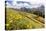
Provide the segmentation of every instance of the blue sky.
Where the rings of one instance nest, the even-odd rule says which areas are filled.
[[[7,1],[14,1],[12,0],[4,0]]]
[[[10,4],[13,5],[13,0],[4,0],[6,1]]]

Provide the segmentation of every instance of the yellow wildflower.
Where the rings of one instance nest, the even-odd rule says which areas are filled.
[[[28,23],[27,28],[32,28],[32,26],[33,25],[29,24]]]
[[[15,16],[15,19],[19,19],[23,17],[22,16],[18,14],[18,15]]]
[[[6,26],[9,26],[9,24],[6,24]]]

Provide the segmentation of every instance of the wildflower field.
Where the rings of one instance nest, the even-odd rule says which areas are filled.
[[[34,29],[43,28],[44,26],[44,22],[43,24],[44,19],[41,17],[34,14],[29,13],[25,12],[18,11],[13,9],[7,8],[6,11],[6,23],[5,24],[6,30],[15,30],[19,29],[17,30],[22,29]]]

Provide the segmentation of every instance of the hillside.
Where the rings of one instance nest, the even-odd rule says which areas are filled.
[[[19,29],[30,29],[43,28],[44,26],[44,18],[36,15],[34,14],[29,13],[20,11],[15,10],[7,8],[6,13],[6,22],[5,27],[6,25],[6,30],[10,30]]]

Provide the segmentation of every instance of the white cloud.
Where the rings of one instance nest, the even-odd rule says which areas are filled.
[[[18,1],[23,1],[30,2],[32,4],[45,4],[46,2],[46,0],[13,0],[13,2]]]
[[[15,5],[20,7],[23,7],[23,5],[24,5],[24,7],[36,7],[41,5],[37,5],[37,4],[44,4],[45,5],[46,4],[46,1],[45,0],[13,0],[13,4],[15,6]],[[28,4],[25,3],[25,4],[17,4],[16,1],[26,1],[26,2],[30,2],[33,5],[29,6]],[[36,5],[35,5],[36,4]]]

